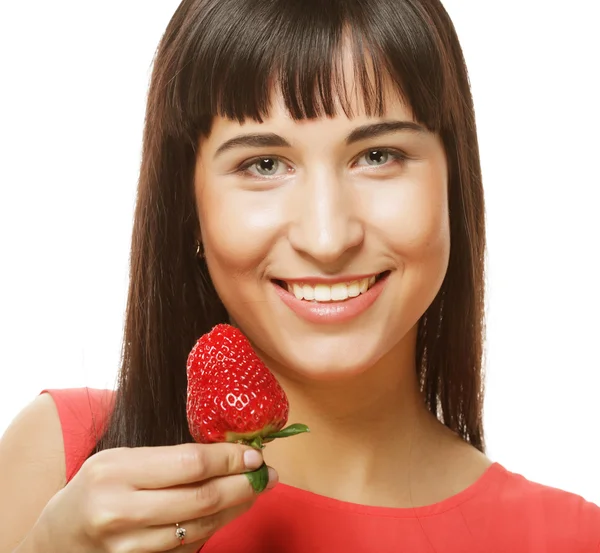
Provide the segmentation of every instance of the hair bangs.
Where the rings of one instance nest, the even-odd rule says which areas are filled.
[[[178,57],[171,60],[173,74],[167,86],[167,104],[171,109],[172,118],[167,123],[176,135],[187,135],[193,143],[201,135],[209,134],[214,117],[219,116],[242,122],[248,118],[261,122],[268,116],[274,93],[279,92],[291,117],[297,120],[337,115],[340,107],[349,118],[353,116],[353,100],[362,105],[367,116],[383,116],[388,92],[392,90],[411,109],[415,119],[433,131],[439,131],[451,109],[445,85],[447,71],[437,31],[425,13],[409,1],[380,0],[375,7],[359,0],[305,0],[301,2],[285,0],[205,0],[189,3],[185,29],[179,34]]]

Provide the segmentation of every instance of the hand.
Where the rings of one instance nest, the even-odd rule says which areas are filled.
[[[257,496],[244,472],[258,468],[263,462],[261,452],[242,445],[222,443],[205,445],[198,444],[145,448],[121,448],[102,451],[88,459],[71,482],[48,503],[36,525],[47,538],[45,551],[83,551],[91,553],[144,553],[176,550],[180,553],[197,551],[213,533],[249,509]],[[188,546],[182,547],[176,536],[176,523],[186,530],[185,542]],[[274,470],[269,468],[269,488],[277,482],[277,476]]]

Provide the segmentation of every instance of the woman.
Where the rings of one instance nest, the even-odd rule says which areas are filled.
[[[132,247],[131,276],[120,383],[116,393],[99,390],[52,390],[43,394],[16,419],[0,445],[1,507],[8,524],[0,539],[0,553],[189,551],[217,552],[400,551],[600,551],[600,509],[577,496],[527,481],[485,456],[482,410],[484,208],[473,108],[462,53],[451,22],[438,0],[302,0],[184,0],[167,28],[156,57],[149,97]],[[239,444],[192,444],[185,416],[187,355],[198,337],[223,321],[239,325],[286,391],[291,403],[291,421],[309,424],[311,434],[270,443],[262,455],[271,468],[269,489],[257,497],[243,473],[262,464],[261,455]]]

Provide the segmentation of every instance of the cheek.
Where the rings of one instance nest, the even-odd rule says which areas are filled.
[[[366,204],[370,212],[369,217],[379,234],[393,252],[406,263],[425,262],[436,259],[446,264],[450,243],[449,220],[445,164],[433,166],[424,164],[400,182],[386,190],[382,190],[380,197],[374,197]]]
[[[213,186],[209,185],[202,186],[198,193],[198,201],[203,240],[207,258],[223,269],[235,273],[255,272],[258,265],[265,259],[278,237],[283,226],[283,212],[276,198],[269,198],[270,192],[251,192],[236,190],[229,190],[225,187]]]

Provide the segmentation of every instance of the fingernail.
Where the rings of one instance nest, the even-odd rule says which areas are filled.
[[[277,472],[272,468],[268,466],[269,480],[266,489],[271,489],[275,487],[279,481]]]
[[[247,469],[255,469],[259,468],[262,464],[263,460],[262,456],[260,452],[254,449],[249,449],[244,452],[244,462]]]

